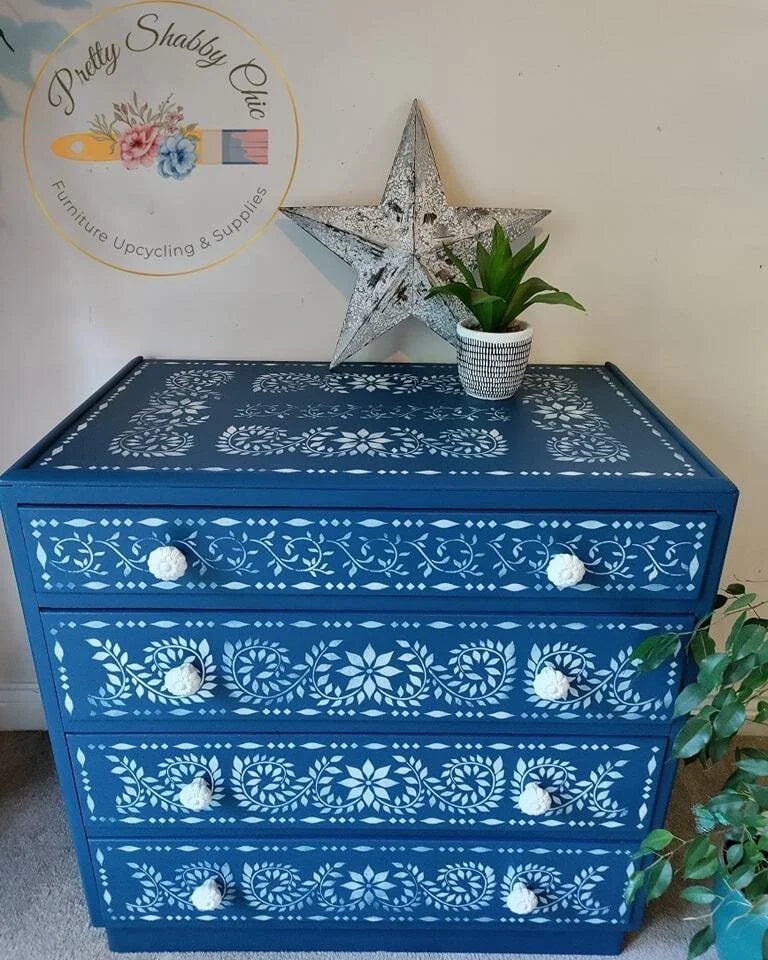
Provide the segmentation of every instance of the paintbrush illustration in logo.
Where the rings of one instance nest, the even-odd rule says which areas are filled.
[[[100,113],[93,118],[88,132],[70,134],[57,138],[50,146],[54,154],[65,159],[92,163],[119,162],[128,170],[155,167],[162,177],[177,180],[187,178],[198,164],[268,164],[268,131],[264,129],[201,129],[197,124],[184,122],[183,108],[169,94],[154,111],[147,103],[140,103],[134,90],[130,102],[114,103],[112,118]]]

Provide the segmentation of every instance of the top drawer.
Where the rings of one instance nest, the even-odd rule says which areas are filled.
[[[305,595],[524,596],[618,597],[623,594],[689,599],[699,595],[715,527],[717,514],[682,512],[532,512],[250,509],[66,507],[54,508],[25,507],[20,509],[37,592],[117,595],[171,592],[199,595]],[[160,580],[149,571],[148,558],[160,546],[174,546],[186,559],[186,571],[176,580]],[[547,569],[553,555],[574,554],[585,564],[581,582],[561,589],[550,582]]]

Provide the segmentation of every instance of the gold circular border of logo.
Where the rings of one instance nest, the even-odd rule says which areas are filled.
[[[262,235],[275,219],[291,187],[298,163],[300,140],[297,108],[290,84],[278,61],[261,40],[235,20],[227,15],[202,4],[183,0],[134,0],[103,11],[85,21],[72,31],[48,54],[35,77],[26,102],[23,118],[22,147],[25,170],[33,195],[46,219],[56,232],[70,245],[91,259],[113,269],[129,274],[152,277],[174,277],[194,274],[214,267],[238,255]],[[286,186],[272,214],[253,234],[232,252],[206,265],[187,270],[162,273],[136,270],[119,266],[95,255],[78,243],[53,219],[39,193],[30,170],[27,147],[27,133],[30,104],[41,77],[51,61],[64,45],[85,28],[111,14],[124,9],[160,3],[170,4],[202,10],[228,22],[254,41],[268,58],[284,85],[291,105],[296,143],[293,162]]]

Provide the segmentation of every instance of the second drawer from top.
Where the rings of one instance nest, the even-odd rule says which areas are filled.
[[[635,728],[639,723],[668,724],[680,680],[680,656],[651,673],[638,673],[629,656],[643,637],[654,633],[690,631],[691,618],[624,618],[607,616],[409,617],[312,613],[277,616],[241,612],[103,611],[43,613],[42,617],[65,730],[156,728],[204,730],[246,725],[248,729],[382,729],[382,725],[439,728],[457,724],[546,723],[612,721]]]

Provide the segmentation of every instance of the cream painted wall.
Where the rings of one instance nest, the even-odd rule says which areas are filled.
[[[290,203],[377,201],[412,98],[419,96],[450,199],[456,203],[545,206],[555,211],[542,225],[553,234],[541,271],[589,305],[589,315],[537,307],[534,359],[538,361],[616,361],[743,489],[726,575],[765,579],[768,529],[764,479],[768,471],[768,324],[764,321],[768,286],[768,131],[764,102],[768,88],[768,4],[763,0],[474,0],[391,0],[378,4],[356,0],[208,0],[252,29],[275,52],[291,82],[299,110],[302,149]],[[7,464],[133,355],[324,359],[329,357],[352,285],[351,271],[286,223],[278,222],[246,252],[215,269],[185,278],[157,279],[124,275],[88,260],[54,235],[33,203],[21,166],[20,131],[26,88],[0,77],[0,89],[16,115],[0,123],[0,463]],[[33,675],[5,545],[0,551],[0,725],[18,721]],[[0,1],[0,16],[52,19],[70,29],[87,18],[86,0]],[[363,357],[382,359],[399,349],[414,360],[450,358],[448,348],[425,332],[405,327],[371,347]]]

